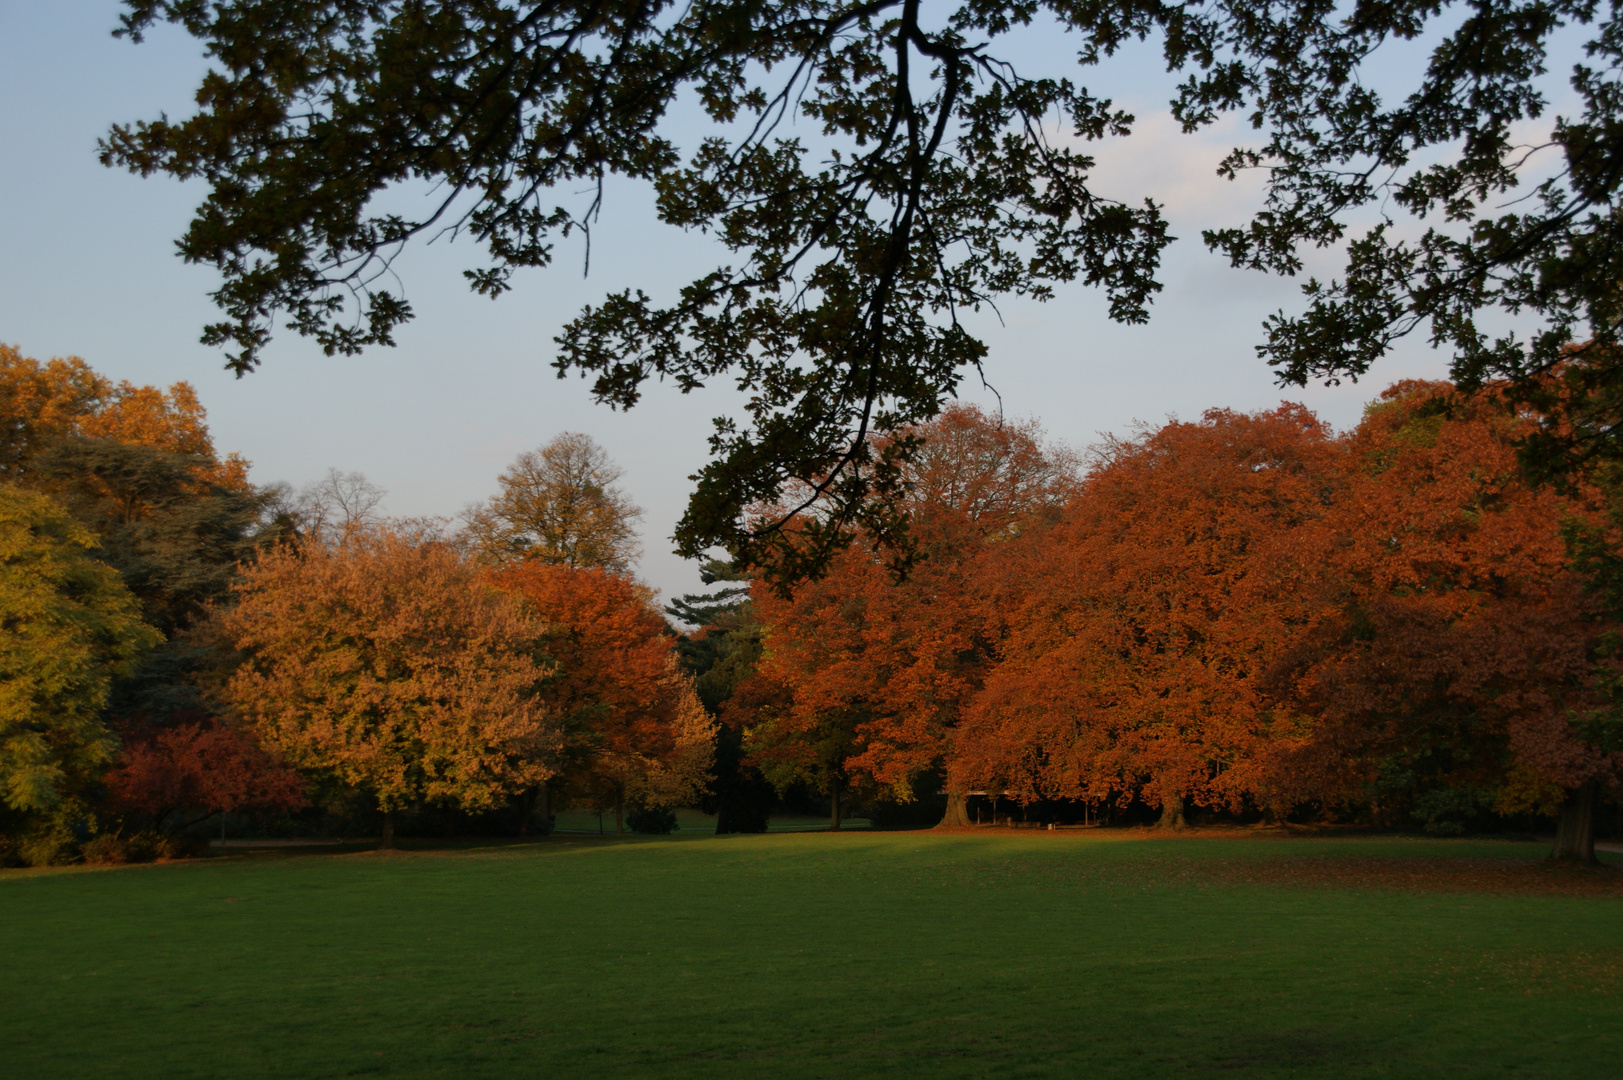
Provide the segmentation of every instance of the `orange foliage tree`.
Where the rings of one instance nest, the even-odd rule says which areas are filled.
[[[229,699],[269,747],[297,766],[326,773],[369,792],[384,815],[384,847],[393,844],[393,812],[419,801],[449,802],[471,809],[485,809],[546,781],[555,771],[562,746],[561,728],[540,696],[550,669],[540,654],[546,625],[522,603],[487,584],[474,565],[439,538],[399,527],[350,531],[339,543],[290,545],[267,552],[245,570],[236,590],[239,604],[223,616],[223,627],[245,659],[229,681]]]
[[[0,345],[0,476],[50,495],[101,539],[98,558],[114,567],[143,602],[146,619],[173,640],[153,658],[158,668],[187,650],[173,641],[177,629],[191,623],[209,603],[222,599],[237,562],[251,554],[262,497],[247,481],[247,463],[235,455],[218,461],[201,404],[189,384],[177,383],[166,392],[153,387],[112,382],[75,357],[42,363]],[[140,678],[149,679],[155,666],[149,665]]]
[[[44,363],[23,356],[16,347],[0,344],[0,478],[21,481],[26,477],[31,459],[50,443],[71,436],[109,440],[198,457],[197,478],[227,488],[246,489],[248,463],[234,453],[219,461],[206,422],[206,413],[191,385],[180,381],[167,390],[106,379],[78,357],[56,358]]]
[[[950,765],[958,784],[1008,792],[1024,802],[1044,798],[1143,800],[1162,807],[1164,824],[1181,825],[1186,801],[1237,808],[1247,797],[1269,802],[1279,778],[1273,766],[1279,749],[1302,741],[1306,717],[1269,703],[1268,679],[1298,641],[1332,613],[1310,585],[1318,523],[1339,484],[1339,443],[1302,407],[1288,405],[1251,416],[1215,409],[1197,423],[1173,423],[1138,438],[1106,444],[1060,526],[1028,537],[1007,559],[1003,597],[1009,631],[997,668],[968,708]]]
[[[971,406],[954,405],[930,423],[902,434],[923,441],[905,471],[910,528],[919,558],[903,581],[896,582],[880,552],[856,546],[835,557],[825,577],[798,586],[788,597],[757,584],[754,613],[765,625],[765,655],[750,687],[742,688],[729,714],[750,713],[748,746],[753,758],[775,782],[806,781],[831,795],[833,825],[839,825],[841,789],[853,785],[905,802],[914,798],[916,782],[952,753],[953,733],[965,702],[983,682],[994,652],[996,618],[989,617],[987,581],[1011,540],[1048,524],[1075,485],[1074,467],[1067,454],[1044,446],[1035,425],[1003,422]],[[946,821],[966,822],[961,788],[949,788]]]
[[[677,669],[673,638],[648,589],[627,575],[600,568],[576,567],[528,559],[489,572],[489,580],[502,590],[523,598],[546,624],[544,648],[556,667],[545,686],[543,698],[566,732],[562,770],[568,787],[602,809],[614,809],[617,833],[623,829],[626,803],[668,806],[694,799],[709,777],[716,727],[685,676]]]
[[[1344,613],[1336,633],[1305,652],[1293,686],[1296,705],[1320,715],[1319,737],[1293,762],[1293,771],[1322,790],[1340,783],[1371,801],[1378,818],[1389,808],[1439,820],[1480,807],[1506,812],[1563,810],[1559,856],[1593,860],[1593,802],[1598,789],[1616,783],[1619,758],[1582,738],[1573,719],[1598,703],[1596,641],[1605,628],[1560,535],[1563,521],[1596,521],[1600,498],[1592,489],[1563,494],[1528,484],[1517,459],[1517,444],[1534,428],[1536,418],[1512,412],[1493,390],[1462,396],[1446,383],[1405,382],[1392,387],[1370,408],[1352,440],[1348,486],[1328,521],[1334,535],[1323,566],[1324,587]]]

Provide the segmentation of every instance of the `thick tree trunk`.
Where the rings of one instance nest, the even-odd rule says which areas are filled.
[[[1570,792],[1559,813],[1555,846],[1551,853],[1552,859],[1577,861],[1588,864],[1597,863],[1594,848],[1596,811],[1599,803],[1599,779],[1592,779],[1577,789]]]
[[[615,805],[616,835],[623,835],[623,790],[617,787],[615,793]]]
[[[384,810],[381,837],[380,850],[392,850],[394,846],[395,835],[394,822],[394,810]]]
[[[1158,825],[1163,828],[1180,829],[1185,826],[1184,801],[1182,794],[1167,796],[1163,802],[1162,815]]]
[[[943,818],[938,827],[948,828],[967,827],[971,825],[967,809],[967,800],[962,793],[949,790],[947,804]]]
[[[831,781],[831,820],[830,829],[834,831],[840,830],[842,826],[840,780],[836,778]]]

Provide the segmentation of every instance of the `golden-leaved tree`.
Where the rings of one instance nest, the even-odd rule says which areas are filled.
[[[472,810],[492,807],[546,781],[555,771],[561,746],[559,724],[540,696],[552,668],[541,651],[547,625],[520,600],[491,586],[472,562],[430,530],[387,526],[350,532],[335,544],[302,543],[271,550],[246,570],[236,589],[239,603],[222,621],[245,660],[229,683],[229,698],[269,746],[300,767],[324,773],[368,792],[384,815],[383,845],[392,846],[394,812],[421,801],[453,803]]]
[[[566,431],[535,451],[524,452],[497,478],[502,491],[490,500],[470,508],[466,516],[468,536],[484,561],[498,565],[520,558],[575,568],[596,567],[627,574],[639,553],[635,525],[642,512],[616,485],[623,472],[590,436]]]

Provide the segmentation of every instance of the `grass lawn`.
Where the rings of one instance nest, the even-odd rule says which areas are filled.
[[[0,1076],[24,1077],[537,1077],[1180,1077],[1617,1076],[1623,1064],[1623,873],[1528,867],[1543,848],[1506,842],[1218,837],[1151,839],[1140,834],[1001,832],[953,834],[852,832],[656,839],[555,838],[533,844],[400,853],[250,854],[154,867],[0,873]]]

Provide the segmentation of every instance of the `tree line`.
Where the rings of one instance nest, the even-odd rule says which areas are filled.
[[[1559,488],[1529,483],[1516,450],[1545,419],[1490,389],[1470,396],[1440,382],[1399,382],[1369,406],[1355,430],[1337,434],[1300,404],[1250,414],[1218,410],[1105,442],[1083,457],[1044,442],[1039,430],[958,405],[902,436],[921,442],[903,481],[914,560],[902,579],[882,544],[856,545],[839,554],[824,577],[788,587],[756,581],[748,606],[754,661],[719,710],[742,734],[742,753],[773,781],[806,781],[838,797],[909,802],[937,794],[947,825],[968,825],[971,792],[1018,805],[1066,803],[1075,819],[1139,806],[1174,827],[1198,810],[1256,820],[1302,818],[1449,832],[1495,817],[1559,819],[1558,854],[1592,860],[1597,804],[1616,799],[1623,738],[1619,711],[1618,477],[1605,469]]]
[[[253,486],[239,457],[218,457],[192,390],[114,385],[79,360],[34,361],[7,347],[0,355],[0,582],[6,631],[0,655],[0,855],[12,862],[140,858],[174,851],[211,816],[248,810],[381,831],[387,845],[402,815],[452,828],[500,818],[507,832],[543,831],[563,803],[614,813],[616,829],[669,830],[674,806],[702,804],[722,832],[761,831],[773,800],[798,790],[827,798],[834,827],[853,804],[883,820],[969,825],[989,801],[1079,817],[1336,821],[1447,832],[1495,819],[1555,819],[1559,854],[1591,859],[1599,805],[1616,799],[1623,752],[1618,475],[1604,462],[1559,486],[1530,483],[1517,452],[1549,419],[1493,387],[1470,395],[1442,382],[1399,382],[1369,406],[1355,429],[1337,433],[1299,404],[1251,414],[1220,410],[1109,440],[1080,455],[1025,424],[959,405],[895,435],[911,443],[895,482],[903,517],[838,552],[822,575],[791,583],[727,558],[705,564],[711,592],[677,598],[663,611],[633,573],[637,515],[602,448],[569,433],[516,460],[461,523],[381,518],[377,488],[337,470],[305,490]]]
[[[493,499],[469,508],[460,531],[439,520],[390,520],[377,513],[382,493],[358,474],[337,472],[302,490],[250,484],[247,461],[216,454],[201,405],[185,382],[163,390],[110,381],[76,358],[40,363],[7,346],[0,348],[0,862],[42,864],[74,860],[119,861],[175,854],[196,842],[196,826],[223,813],[316,814],[393,839],[398,814],[432,808],[447,816],[505,813],[518,833],[550,823],[550,804],[563,799],[651,831],[670,831],[673,806],[694,801],[709,779],[716,725],[700,701],[652,592],[631,576],[637,511],[615,485],[619,472],[589,437],[568,433],[512,464]]]

